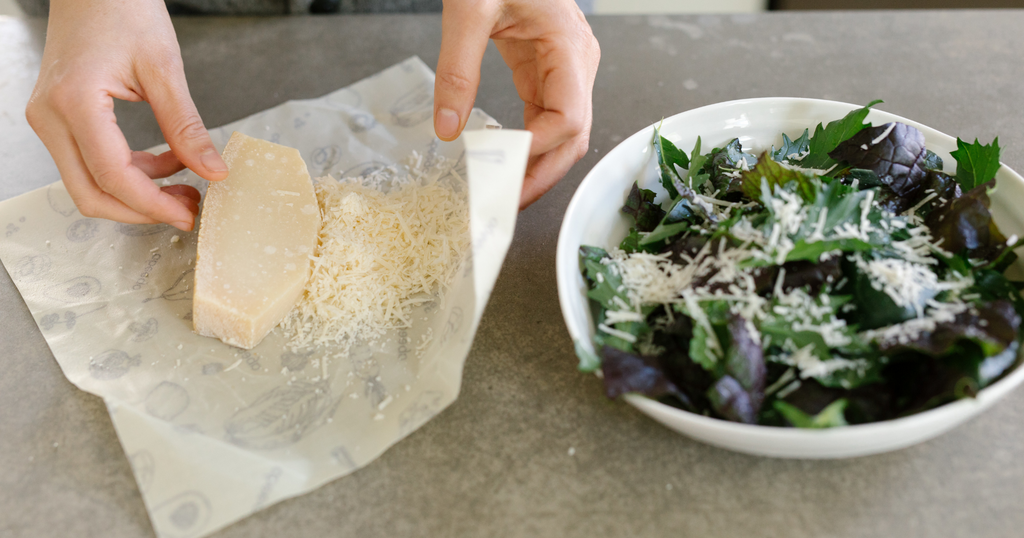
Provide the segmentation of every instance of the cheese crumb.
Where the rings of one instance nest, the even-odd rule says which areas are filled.
[[[451,166],[443,157],[434,157],[430,166],[424,163],[425,158],[414,153],[407,177],[397,177],[394,169],[363,177],[336,180],[329,176],[317,180],[316,191],[323,218],[318,247],[311,256],[313,271],[304,293],[282,325],[294,348],[330,343],[346,346],[359,339],[376,339],[388,330],[411,327],[413,309],[443,293],[452,282],[469,246],[468,209],[465,184],[443,177]]]

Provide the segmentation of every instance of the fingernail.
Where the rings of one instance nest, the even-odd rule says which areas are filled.
[[[228,171],[228,168],[218,153],[214,150],[210,149],[201,155],[201,162],[206,169],[212,172],[221,172]]]
[[[442,108],[437,111],[435,119],[435,131],[439,138],[445,140],[449,140],[453,139],[457,136],[460,123],[460,119],[457,113],[450,109]]]
[[[180,222],[175,222],[170,224],[178,229],[186,232],[190,232],[195,224],[190,222],[178,221]]]

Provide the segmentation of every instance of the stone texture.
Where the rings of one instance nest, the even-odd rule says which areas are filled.
[[[623,404],[604,400],[598,380],[578,373],[555,293],[554,256],[559,223],[574,190],[589,169],[624,137],[665,116],[701,105],[745,97],[802,96],[862,103],[882,97],[881,108],[965,138],[1001,139],[1006,164],[1024,170],[1024,125],[1020,121],[1024,11],[958,11],[944,12],[774,13],[748,16],[596,17],[590,19],[604,52],[596,90],[591,151],[548,196],[522,213],[516,236],[465,367],[462,395],[453,406],[367,467],[304,496],[275,505],[214,535],[218,538],[356,536],[491,536],[495,537],[744,536],[801,538],[960,537],[996,538],[1019,535],[1024,525],[1024,393],[1017,390],[982,416],[928,443],[885,455],[837,461],[787,461],[739,455],[696,443],[667,430]],[[102,402],[73,388],[64,378],[5,271],[0,275],[0,537],[122,537],[153,536],[142,502]],[[219,125],[288,100],[323,95],[415,54],[435,66],[440,38],[439,16],[382,16],[184,19],[176,22],[191,90],[207,125]],[[26,126],[22,111],[35,77],[45,24],[0,18],[0,91],[0,199],[40,187],[41,170],[53,170],[45,149]],[[477,104],[509,127],[522,126],[521,109],[507,69],[492,46],[486,56]],[[119,121],[133,147],[146,148],[163,140],[145,104],[118,104]]]

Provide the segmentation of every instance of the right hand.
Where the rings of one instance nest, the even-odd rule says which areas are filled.
[[[524,209],[553,187],[587,151],[592,122],[592,94],[600,57],[600,48],[584,16],[574,0],[445,0],[442,15],[442,40],[435,83],[435,132],[440,139],[448,141],[457,137],[464,127],[474,103],[481,75],[481,64],[489,38],[493,39],[499,52],[512,71],[514,84],[524,104],[524,127],[533,133],[529,159],[520,199],[520,209]]]
[[[170,176],[186,166],[206,180],[217,181],[227,177],[228,171],[201,120],[187,88],[180,51],[170,19],[163,0],[52,0],[40,75],[26,110],[26,118],[52,155],[68,191],[82,215],[132,223],[166,223],[187,232],[193,228],[201,194],[192,186],[176,185],[160,188],[151,179]],[[114,115],[114,99],[149,102],[171,151],[156,155],[130,149]]]

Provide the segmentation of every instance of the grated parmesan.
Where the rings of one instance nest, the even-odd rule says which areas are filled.
[[[468,207],[464,182],[441,177],[451,169],[442,156],[427,164],[423,156],[414,153],[410,160],[409,175],[403,178],[392,168],[367,176],[337,180],[329,176],[317,180],[316,191],[323,222],[316,251],[311,255],[312,275],[302,297],[281,325],[295,348],[331,343],[347,346],[358,340],[374,340],[389,330],[410,327],[413,307],[436,299],[450,285],[469,246]]]

